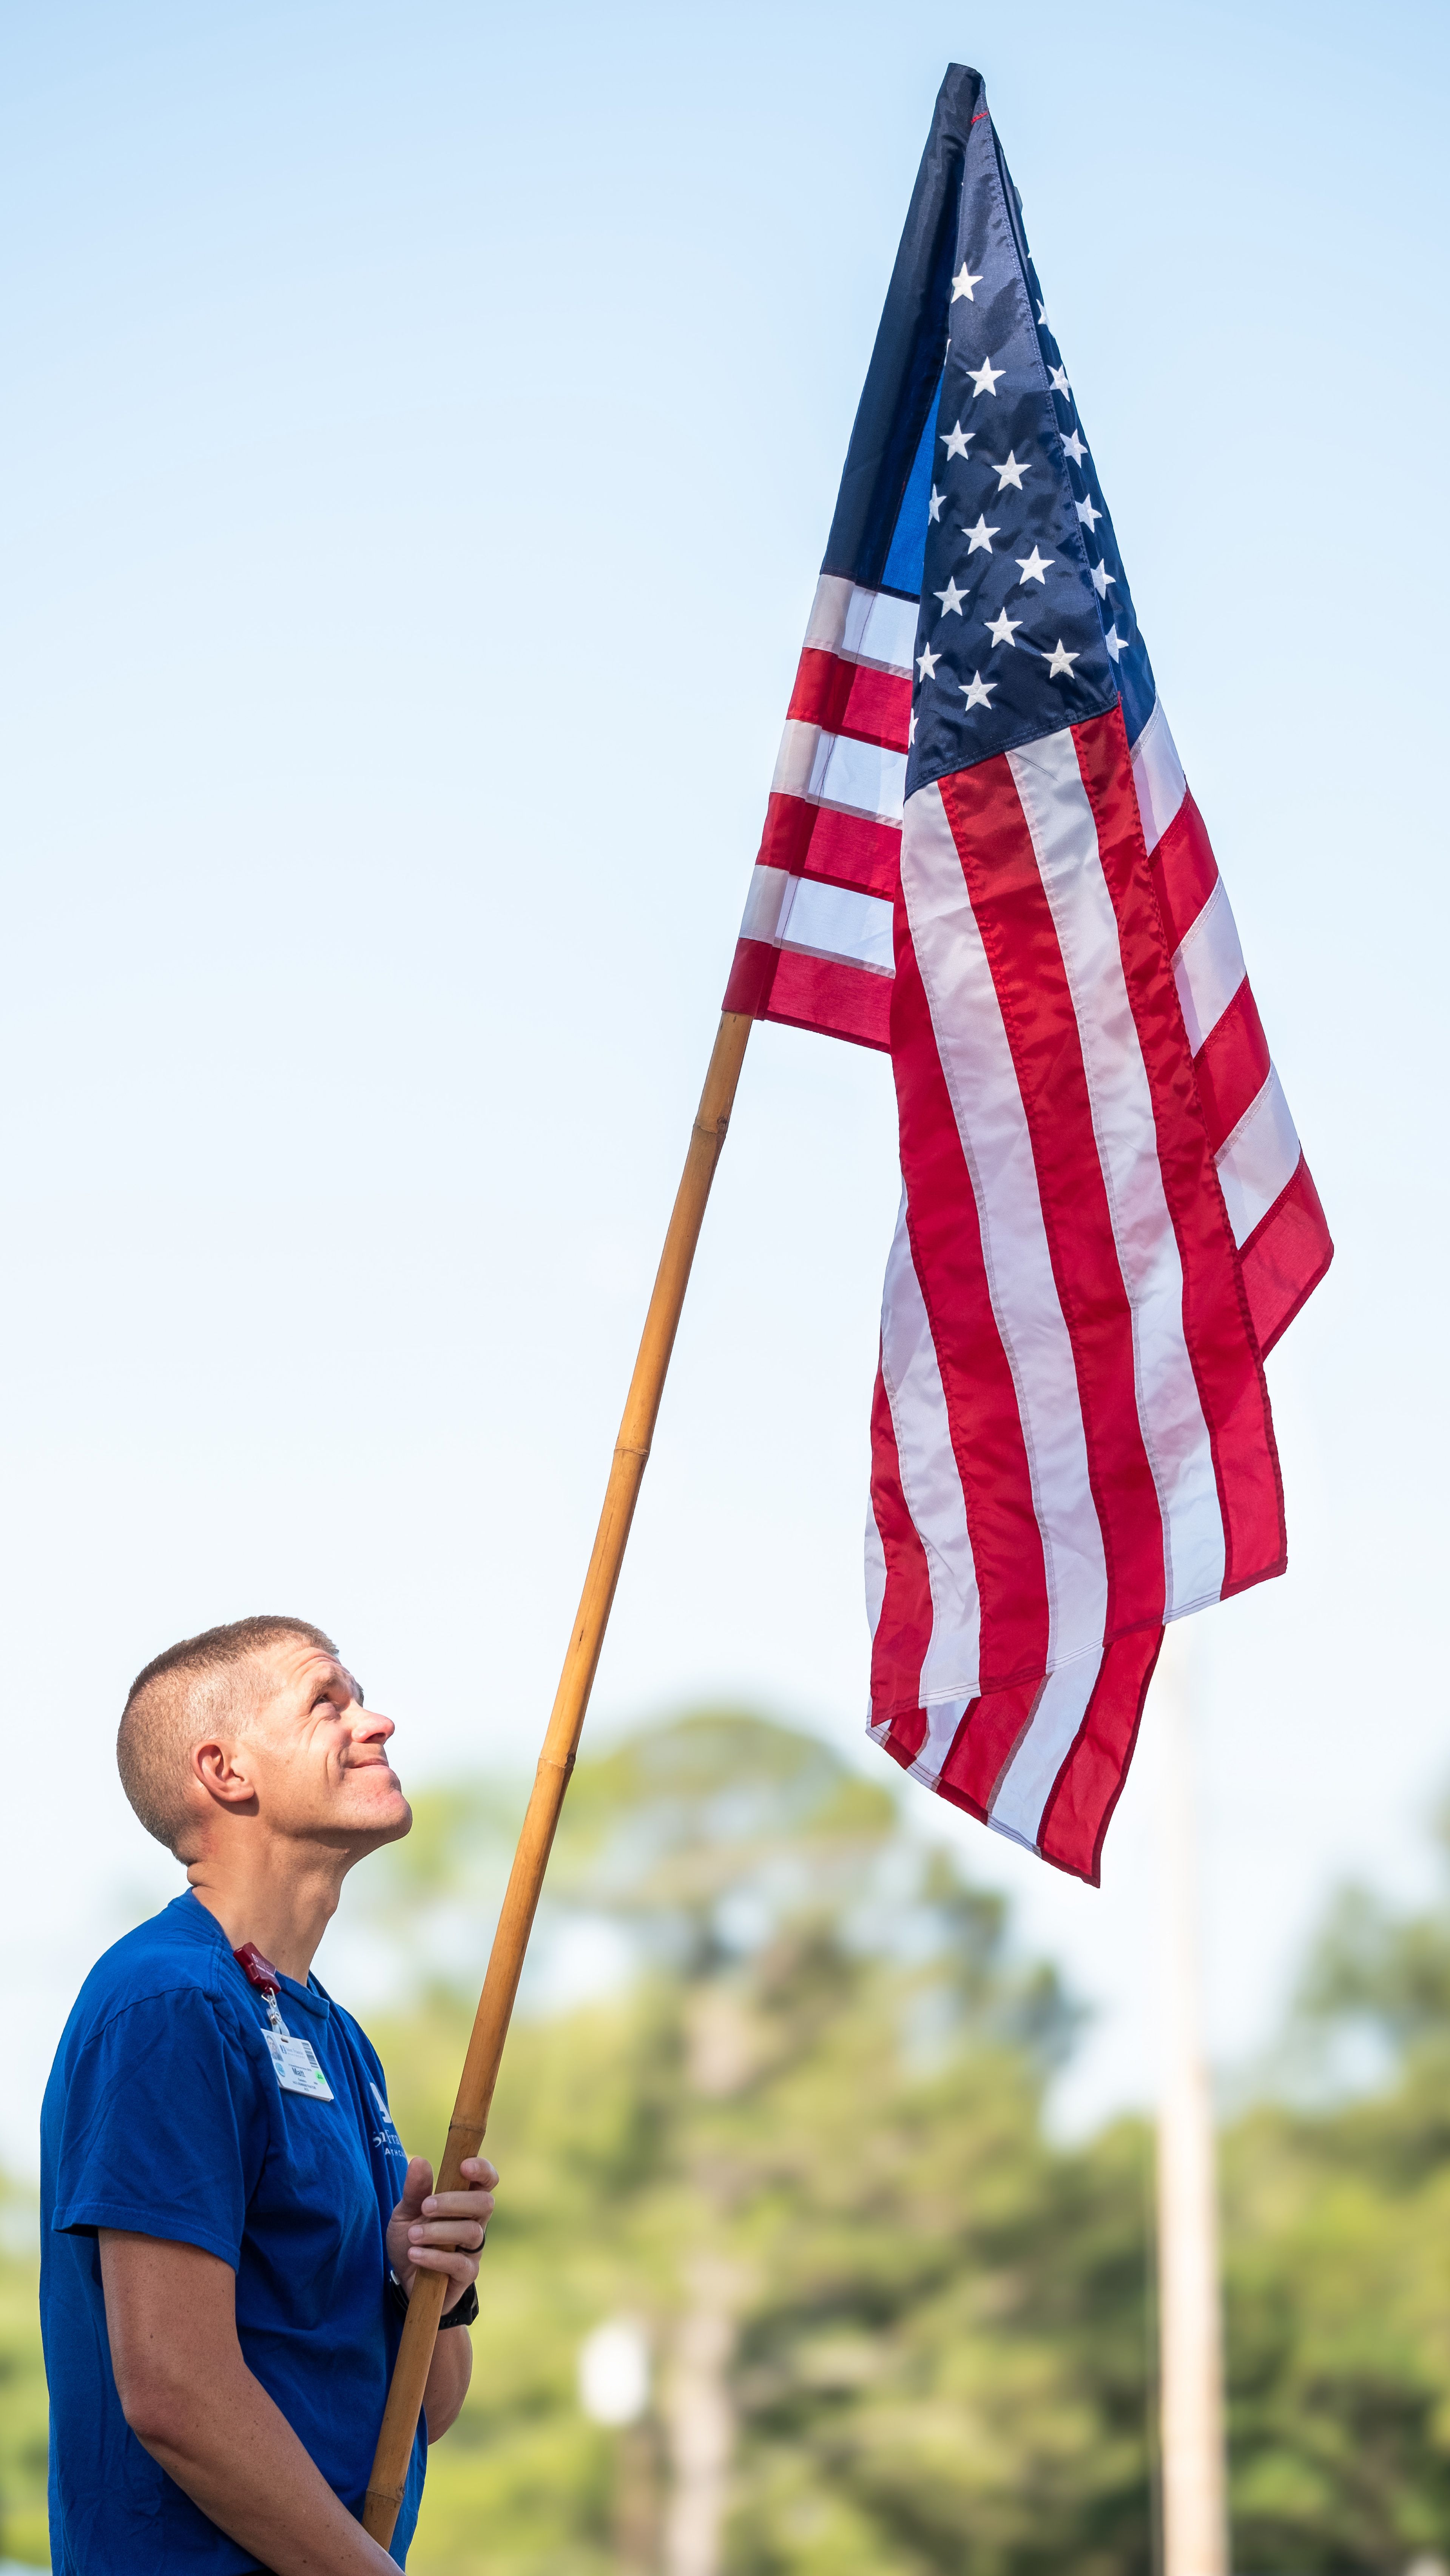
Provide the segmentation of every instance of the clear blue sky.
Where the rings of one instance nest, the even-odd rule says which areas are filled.
[[[849,427],[937,81],[953,55],[984,70],[1179,745],[1227,875],[1267,1028],[1341,1248],[1335,1270],[1270,1366],[1289,1498],[1291,1575],[1201,1624],[1198,1750],[1214,2041],[1227,2057],[1260,2045],[1324,1889],[1349,1867],[1410,1890],[1427,1880],[1423,1818],[1446,1776],[1443,1000],[1446,936],[1439,456],[1445,440],[1445,14],[1420,7],[1198,6],[595,8],[54,2],[0,14],[3,983],[0,1499],[10,1753],[0,1852],[5,2157],[26,2163],[37,2087],[78,1974],[135,1905],[173,1881],[120,1800],[109,1747],[129,1674],[175,1634],[263,1606],[328,1622],[399,1730],[404,1775],[533,1754],[572,1610],[634,1339],[712,1027]],[[742,1694],[856,1742],[866,1689],[860,1546],[876,1311],[896,1192],[887,1066],[826,1042],[768,1030],[754,1040],[597,1696],[599,1726],[703,1696]],[[972,1849],[1103,2008],[1068,2107],[1078,2118],[1150,2084],[1151,1743],[1091,1895],[972,1829]]]

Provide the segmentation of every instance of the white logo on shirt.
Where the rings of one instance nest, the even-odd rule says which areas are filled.
[[[392,2118],[386,2099],[376,2083],[369,2079],[369,2089],[377,2106],[381,2126],[372,2132],[372,2143],[387,2155],[397,2154],[406,2165],[406,2154]]]

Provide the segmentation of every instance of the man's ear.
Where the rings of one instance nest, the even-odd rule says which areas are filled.
[[[209,1740],[193,1748],[190,1758],[191,1778],[213,1804],[235,1811],[255,1811],[257,1801],[255,1788],[249,1776],[241,1748],[218,1740]]]

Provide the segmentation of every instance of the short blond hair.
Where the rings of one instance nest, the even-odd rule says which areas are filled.
[[[265,1613],[216,1627],[173,1645],[148,1663],[131,1684],[118,1731],[117,1761],[125,1794],[144,1828],[176,1856],[185,1830],[190,1754],[220,1717],[235,1721],[245,1695],[238,1688],[241,1669],[276,1639],[293,1636],[335,1656],[338,1648],[320,1628],[305,1620]]]

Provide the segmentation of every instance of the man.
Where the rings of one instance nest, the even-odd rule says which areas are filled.
[[[109,1951],[87,1979],[60,2043],[42,2115],[42,2324],[52,2407],[50,2517],[56,2576],[229,2576],[260,2568],[279,2576],[378,2576],[404,2561],[420,2502],[426,2450],[457,2418],[472,2367],[467,2331],[440,2331],[391,2558],[357,2522],[407,2299],[425,2269],[450,2276],[443,2329],[467,2326],[496,2173],[481,2157],[464,2163],[465,2190],[435,2196],[427,2162],[407,2159],[388,2112],[384,2071],[364,2033],[311,1976],[311,1960],[353,1863],[410,1830],[411,1812],[385,1753],[393,1723],[370,1710],[327,1636],[306,1621],[259,1616],[175,1645],[137,1676],[121,1721],[117,1761],[139,1820],[186,1865],[189,1890]]]

